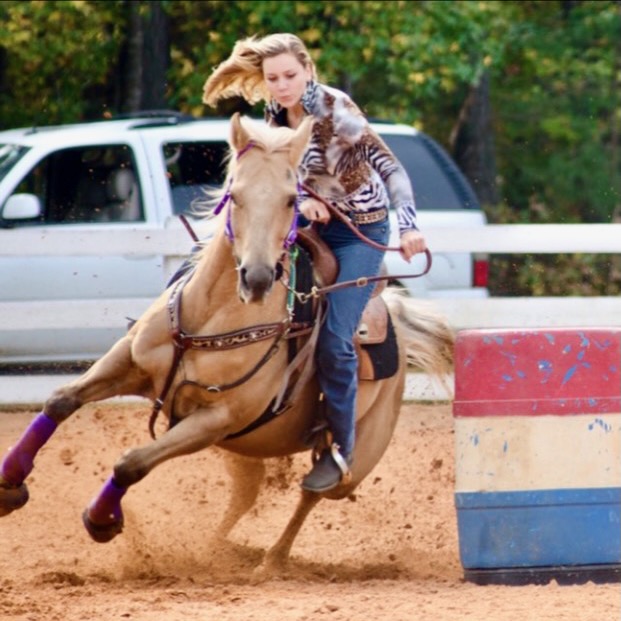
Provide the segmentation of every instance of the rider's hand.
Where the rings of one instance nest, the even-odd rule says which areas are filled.
[[[308,221],[317,221],[321,223],[327,223],[330,219],[330,214],[326,206],[321,202],[315,199],[311,198],[303,200],[299,207],[300,212]]]
[[[414,230],[410,230],[403,233],[400,238],[400,254],[408,263],[414,255],[425,251],[427,247],[424,237],[420,231]]]

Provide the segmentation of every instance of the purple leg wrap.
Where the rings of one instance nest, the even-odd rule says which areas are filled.
[[[128,488],[119,486],[111,476],[104,485],[98,496],[92,501],[87,510],[89,519],[94,523],[100,525],[105,525],[120,522],[122,518],[121,500]]]
[[[32,470],[35,456],[42,446],[46,443],[57,428],[57,423],[41,412],[31,423],[16,445],[11,448],[0,466],[0,475],[9,485],[20,486]]]

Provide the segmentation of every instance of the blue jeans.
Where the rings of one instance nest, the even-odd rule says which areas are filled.
[[[364,287],[352,286],[327,294],[328,307],[324,323],[320,332],[317,349],[318,380],[327,404],[327,420],[333,435],[333,441],[339,445],[341,453],[346,457],[352,455],[355,439],[355,429],[358,361],[353,343],[353,338],[361,319],[362,314],[374,287],[374,282]],[[376,276],[379,272],[384,255],[383,251],[373,248],[361,240],[341,222],[332,220],[325,225],[320,226],[318,230],[321,237],[328,245],[336,256],[339,266],[338,282],[356,279],[363,276]],[[389,239],[389,225],[387,221],[359,226],[360,233],[376,242],[386,246]]]

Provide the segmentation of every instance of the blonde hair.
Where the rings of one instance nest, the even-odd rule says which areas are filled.
[[[316,69],[308,51],[301,39],[292,34],[284,33],[277,33],[261,38],[251,37],[238,41],[235,45],[228,59],[222,62],[213,72],[204,85],[203,94],[203,102],[214,107],[219,100],[235,96],[242,96],[249,104],[254,104],[262,100],[268,101],[270,96],[265,83],[262,66],[264,59],[273,57],[285,53],[293,55],[304,68],[310,68],[312,77],[316,79]]]

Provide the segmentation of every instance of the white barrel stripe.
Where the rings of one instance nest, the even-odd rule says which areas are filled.
[[[617,414],[522,417],[471,417],[455,419],[456,492],[487,492],[556,489],[621,487],[621,416]]]

